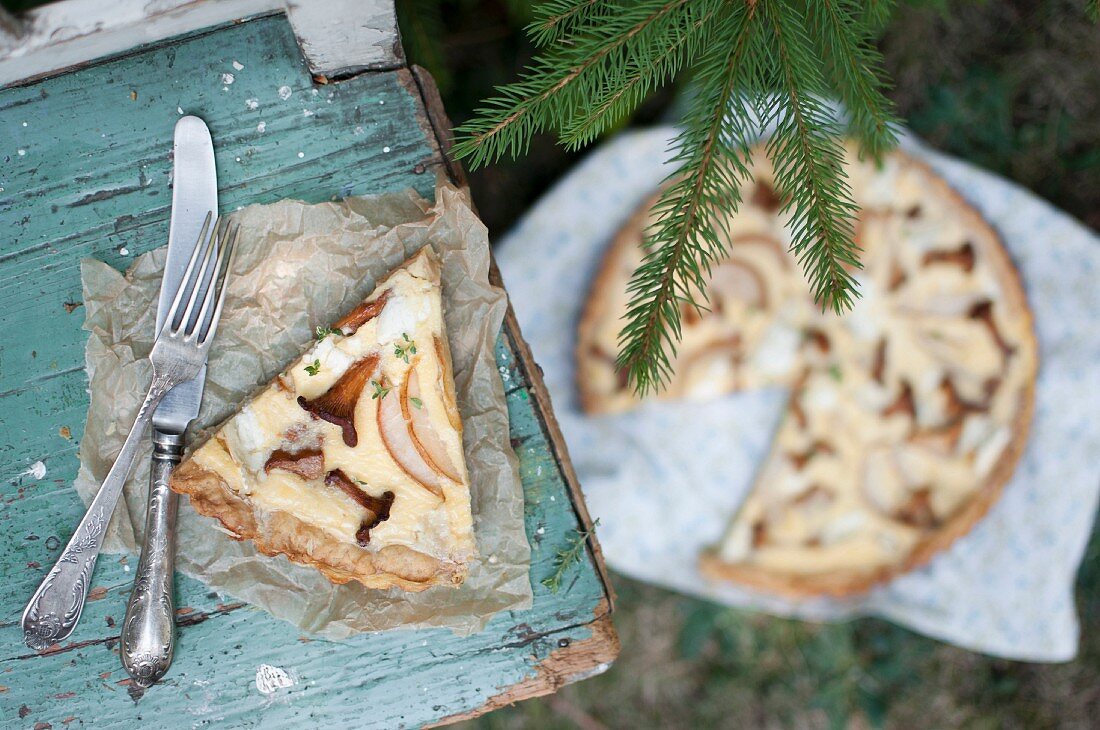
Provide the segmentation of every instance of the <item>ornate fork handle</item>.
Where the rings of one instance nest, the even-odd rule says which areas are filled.
[[[154,370],[154,377],[133,425],[116,460],[69,542],[30,600],[22,616],[24,638],[28,646],[36,650],[43,650],[69,636],[79,619],[86,600],[90,580],[110,518],[129,474],[154,410],[164,396],[178,381],[175,373],[157,374]]]
[[[183,450],[183,436],[155,431],[152,469],[150,481],[145,537],[134,586],[127,609],[121,636],[121,655],[123,664],[129,674],[139,684],[147,688],[159,680],[171,665],[174,649],[174,613],[173,581],[175,552],[174,529],[179,497],[169,489],[168,483],[172,470],[180,462]]]

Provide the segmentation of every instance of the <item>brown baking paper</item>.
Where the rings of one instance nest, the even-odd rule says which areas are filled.
[[[330,638],[403,626],[445,626],[462,633],[477,631],[498,611],[530,607],[529,550],[524,527],[522,487],[509,441],[506,402],[495,360],[495,344],[506,308],[506,293],[488,283],[489,251],[487,232],[461,191],[441,185],[434,206],[410,192],[312,205],[291,201],[247,207],[234,214],[242,229],[222,320],[211,352],[203,404],[190,443],[202,443],[205,428],[217,425],[312,342],[315,326],[327,325],[372,292],[376,280],[428,243],[441,255],[445,320],[453,358],[458,405],[464,422],[464,444],[471,483],[474,526],[479,554],[461,588],[435,587],[418,594],[367,589],[357,583],[337,587],[312,568],[257,554],[251,542],[232,541],[213,520],[195,514],[183,498],[177,528],[177,569],[215,589],[256,605],[304,630]],[[85,356],[90,385],[90,405],[75,487],[89,502],[114,460],[152,376],[147,357],[153,342],[156,302],[165,255],[163,247],[138,257],[125,276],[100,261],[84,260],[82,275],[89,339]],[[151,447],[147,442],[112,520],[104,550],[136,552],[143,529]]]

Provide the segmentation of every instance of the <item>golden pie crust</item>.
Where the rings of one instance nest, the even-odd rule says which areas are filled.
[[[234,539],[251,540],[259,552],[317,568],[335,584],[358,581],[368,587],[420,591],[434,585],[461,585],[475,553],[468,478],[462,447],[462,426],[456,405],[451,360],[443,323],[439,261],[427,246],[383,279],[369,297],[244,405],[174,471],[169,484],[174,491],[188,495],[196,512],[217,519]],[[351,430],[336,417],[336,407],[317,406],[338,391],[352,404]]]
[[[727,257],[718,263],[708,286],[710,311],[698,314],[684,310],[683,339],[674,360],[675,376],[658,398],[705,401],[728,392],[765,387],[789,388],[788,402],[769,453],[722,540],[700,558],[703,575],[786,596],[851,595],[921,565],[969,531],[997,500],[1023,452],[1033,411],[1038,355],[1032,317],[1019,276],[995,230],[936,173],[902,152],[889,154],[880,168],[859,159],[850,145],[845,163],[860,216],[855,230],[865,269],[855,272],[863,297],[849,314],[836,316],[815,305],[797,259],[789,252],[790,234],[770,166],[761,149],[753,151],[754,182],[745,185],[741,210],[728,221]],[[577,386],[583,410],[593,415],[629,411],[638,403],[614,365],[616,338],[627,303],[626,283],[641,259],[641,236],[650,223],[651,199],[625,224],[612,243],[593,284],[579,324],[576,357]]]

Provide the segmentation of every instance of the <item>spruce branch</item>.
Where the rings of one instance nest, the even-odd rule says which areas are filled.
[[[767,3],[761,10],[771,31],[772,51],[777,60],[779,92],[762,99],[762,121],[765,126],[776,125],[767,145],[768,154],[774,164],[776,187],[791,198],[783,210],[791,212],[792,248],[807,274],[816,299],[825,307],[830,306],[838,313],[851,306],[853,296],[857,296],[854,280],[846,269],[859,267],[858,249],[854,241],[854,220],[859,210],[852,200],[843,166],[843,149],[839,141],[839,128],[833,114],[819,95],[826,89],[820,69],[811,63],[812,46],[797,11],[777,12],[773,3]]]
[[[569,150],[576,150],[587,145],[602,135],[641,104],[650,92],[675,76],[687,59],[687,51],[696,45],[706,48],[713,39],[714,19],[726,4],[725,0],[705,0],[686,6],[681,28],[677,28],[677,35],[669,39],[667,47],[657,55],[651,58],[636,56],[629,57],[625,66],[606,80],[604,88],[588,109],[574,117],[561,132],[561,140]]]
[[[877,156],[895,144],[895,113],[884,91],[880,57],[870,41],[891,10],[892,0],[548,0],[537,7],[527,32],[542,50],[517,82],[499,88],[471,120],[459,128],[455,154],[476,168],[507,155],[515,157],[526,151],[533,134],[552,130],[570,150],[587,145],[628,117],[652,91],[690,70],[695,88],[672,149],[678,172],[667,180],[653,211],[654,224],[647,232],[644,258],[628,286],[630,300],[620,337],[618,362],[640,394],[660,386],[671,376],[684,310],[706,307],[706,286],[712,266],[725,254],[726,224],[741,203],[740,190],[751,178],[745,162],[762,126],[774,128],[766,148],[775,169],[777,187],[788,196],[794,252],[805,269],[817,300],[839,312],[850,306],[856,293],[851,271],[859,266],[853,223],[856,212],[842,167],[841,126],[825,99],[835,95],[849,107],[849,131],[859,139],[861,151]]]
[[[557,593],[560,589],[565,575],[569,568],[580,560],[583,554],[585,546],[599,524],[598,517],[589,530],[573,529],[572,536],[568,538],[566,547],[557,551],[553,563],[553,572],[540,582],[553,593]]]
[[[498,89],[499,96],[488,99],[472,120],[456,129],[460,139],[453,149],[454,156],[467,160],[474,169],[507,155],[514,157],[526,152],[532,135],[549,127],[561,128],[577,113],[581,113],[602,88],[612,69],[621,68],[631,56],[652,58],[667,46],[669,37],[675,35],[678,17],[675,12],[693,0],[669,0],[658,2],[640,0],[590,26],[585,26],[588,34],[575,36],[570,43],[558,43],[536,59],[521,80]]]
[[[820,28],[820,44],[828,65],[834,87],[849,111],[851,132],[859,139],[862,152],[878,160],[885,151],[895,146],[897,141],[893,123],[895,117],[892,103],[883,93],[884,88],[881,55],[872,44],[870,28],[856,20],[861,8],[851,0],[820,0],[808,4],[810,26]],[[889,12],[880,6],[889,5],[883,0],[868,3],[867,12],[872,22],[879,22],[878,13]]]
[[[739,121],[750,117],[750,110],[743,107],[748,99],[737,90],[756,86],[752,54],[753,40],[752,7],[734,6],[725,20],[724,44],[713,44],[711,52],[717,59],[701,58],[698,97],[684,122],[684,129],[674,143],[673,163],[679,168],[653,208],[657,221],[648,232],[650,247],[627,287],[630,297],[624,326],[619,335],[620,351],[616,366],[626,371],[640,395],[656,387],[672,375],[672,361],[681,332],[682,305],[699,308],[706,299],[706,280],[714,263],[725,253],[724,235],[726,217],[740,204],[739,183],[750,176],[745,164],[750,136]],[[729,114],[730,106],[741,107]]]

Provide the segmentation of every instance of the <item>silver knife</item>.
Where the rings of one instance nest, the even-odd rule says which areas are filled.
[[[153,415],[153,450],[144,542],[121,634],[121,654],[124,667],[136,683],[147,687],[159,680],[169,668],[173,656],[175,635],[173,582],[175,553],[174,536],[178,496],[167,487],[170,474],[182,458],[185,430],[198,414],[206,376],[206,365],[194,379],[180,384],[167,393]],[[168,247],[158,306],[156,327],[158,336],[182,279],[207,213],[217,216],[218,204],[216,168],[211,137],[205,122],[194,116],[184,116],[176,123],[174,139],[174,181]]]

